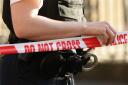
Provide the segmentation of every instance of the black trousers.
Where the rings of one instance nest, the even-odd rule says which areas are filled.
[[[1,70],[1,76],[0,74],[1,78],[1,83],[0,85],[66,85],[66,81],[62,79],[56,79],[56,78],[45,80],[47,79],[35,78],[36,79],[32,78],[30,79],[26,77],[22,77],[22,74],[19,73],[19,68],[17,63],[18,63],[17,55],[7,55],[2,58],[2,62],[1,66],[2,66],[0,70]],[[39,75],[35,76],[38,77],[38,76]]]

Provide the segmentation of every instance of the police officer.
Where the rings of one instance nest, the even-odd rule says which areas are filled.
[[[82,3],[83,5],[83,0],[4,0],[4,6],[3,17],[4,21],[10,30],[10,34],[9,41],[11,43],[20,43],[32,41],[40,41],[54,39],[66,38],[71,37],[84,35],[85,36],[98,36],[102,35],[103,37],[101,40],[102,44],[109,45],[114,40],[116,33],[112,26],[106,22],[85,22],[86,20],[83,14],[83,8]],[[48,55],[51,57],[56,56],[59,54],[55,52],[52,52],[48,53],[36,53],[24,54],[6,55],[1,59],[3,59],[2,68],[2,85],[66,85],[65,81],[62,77],[62,79],[57,76],[50,76],[47,72],[43,73],[40,72],[40,68],[42,60],[42,57],[46,57],[50,58],[46,55]],[[57,63],[54,63],[54,65],[55,69],[57,66],[59,67]],[[46,68],[52,68],[52,65],[51,67],[49,66],[53,64],[49,64]],[[46,69],[41,69],[42,72]],[[56,62],[59,61],[57,58]],[[49,71],[51,72],[53,70],[52,69]],[[54,55],[52,54],[50,53],[54,53]]]

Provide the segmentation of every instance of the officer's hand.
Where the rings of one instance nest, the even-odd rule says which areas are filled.
[[[114,30],[112,26],[109,26],[111,25],[106,22],[88,22],[87,24],[86,22],[85,29],[86,27],[85,32],[85,36],[102,36],[101,40],[102,44],[108,45],[112,43],[114,40],[116,35],[116,31]]]

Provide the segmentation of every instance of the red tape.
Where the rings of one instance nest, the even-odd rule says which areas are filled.
[[[88,48],[101,47],[102,46],[96,37],[92,37],[94,38],[84,38],[83,40],[85,44],[86,44]],[[91,41],[91,42],[90,43],[90,41]]]
[[[12,44],[8,44],[0,45],[0,54],[10,54],[25,53],[41,52],[53,51],[62,50],[78,49],[87,48],[103,47],[101,46],[103,46],[99,40],[101,38],[99,37],[100,38],[96,37],[86,37],[85,36],[81,37],[67,38],[63,39],[51,40],[46,41],[34,42],[26,43]],[[111,45],[115,45],[124,44],[128,43],[128,32],[120,32],[122,33],[117,33],[117,35],[114,41]]]
[[[2,47],[1,45],[0,50],[0,54],[17,54],[18,53],[15,47],[16,46],[4,46]]]

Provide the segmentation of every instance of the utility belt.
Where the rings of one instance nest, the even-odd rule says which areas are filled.
[[[23,70],[20,72],[24,72],[23,74],[28,71],[29,72],[31,73],[31,71],[33,72],[32,75],[34,74],[38,74],[44,79],[48,79],[56,77],[63,77],[67,74],[69,73],[76,74],[80,72],[84,69],[85,70],[85,68],[87,68],[86,70],[88,70],[92,68],[97,62],[97,57],[94,55],[87,52],[89,51],[84,52],[81,50],[77,50],[77,52],[76,53],[70,50],[66,50],[68,51],[57,51],[41,53],[24,54],[19,54],[18,57],[20,61],[19,64],[20,65],[24,64],[25,65],[20,67],[23,67],[27,65],[29,66],[25,67],[26,69],[27,67],[27,71],[25,68],[26,71],[23,71],[24,69],[20,69]],[[89,61],[92,56],[94,60],[94,61],[89,67],[85,67],[87,66],[86,65]],[[34,64],[31,64],[32,63]]]
[[[68,74],[70,73],[72,74],[76,74],[83,71],[84,70],[86,71],[91,69],[96,66],[97,61],[97,57],[94,55],[89,53],[90,50],[84,51],[82,50],[84,49],[77,49],[79,50],[75,50],[75,52],[71,50],[59,51],[45,52],[29,53],[18,54],[18,67],[19,75],[20,77],[31,78],[35,77],[35,78],[39,76],[44,79],[48,79],[56,77],[63,77]],[[19,43],[30,42],[29,40],[21,39],[17,39],[12,33],[9,38],[11,43]],[[92,59],[92,61],[90,64],[90,59]]]

